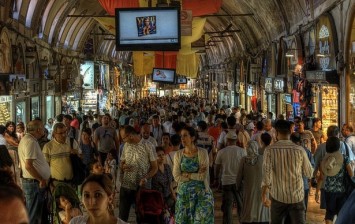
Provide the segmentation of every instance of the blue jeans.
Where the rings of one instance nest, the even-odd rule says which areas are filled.
[[[30,224],[40,224],[42,220],[42,213],[44,202],[45,196],[44,198],[45,188],[39,188],[39,182],[35,180],[23,179],[22,180],[23,191],[25,196],[26,202],[26,206],[28,213],[30,221]]]

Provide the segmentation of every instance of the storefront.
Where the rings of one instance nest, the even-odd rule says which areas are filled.
[[[55,87],[54,80],[45,80],[45,88],[46,86],[44,97],[43,95],[44,100],[45,112],[44,110],[45,120],[46,121],[50,118],[54,118],[55,114],[55,103],[54,99]]]
[[[1,125],[5,125],[7,121],[13,121],[12,111],[13,97],[8,95],[9,96],[0,96],[0,123]]]
[[[348,56],[347,55],[349,66],[346,75],[346,102],[350,102],[349,103],[345,103],[347,114],[346,118],[346,122],[350,124],[354,127],[355,127],[355,28],[354,30],[355,24],[355,11],[352,16],[352,21],[350,26],[348,26],[350,30],[349,33],[348,44],[347,48]]]

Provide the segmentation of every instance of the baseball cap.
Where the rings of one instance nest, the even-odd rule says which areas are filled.
[[[228,133],[226,135],[226,139],[236,140],[237,139],[237,135],[235,131],[228,131]]]

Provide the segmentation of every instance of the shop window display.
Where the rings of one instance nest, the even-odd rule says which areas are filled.
[[[12,120],[11,115],[12,101],[12,97],[10,96],[0,96],[0,124],[5,125],[6,122]]]

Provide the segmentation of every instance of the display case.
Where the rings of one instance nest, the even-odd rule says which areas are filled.
[[[320,109],[322,121],[322,127],[323,131],[326,131],[328,127],[332,125],[337,125],[338,127],[339,118],[338,114],[339,110],[338,93],[338,87],[335,85],[328,85],[324,84],[321,88],[320,101],[321,99]]]
[[[83,95],[84,95],[83,100],[82,99],[81,103],[83,110],[83,112],[86,113],[89,111],[96,112],[97,110],[98,105],[97,104],[98,101],[97,100],[98,96],[96,92],[94,91],[85,91]]]
[[[0,96],[0,124],[4,126],[7,121],[12,121],[12,96]]]

